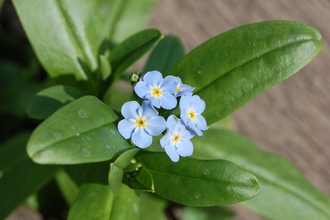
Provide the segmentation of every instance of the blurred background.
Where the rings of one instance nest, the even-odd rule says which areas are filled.
[[[328,74],[330,67],[330,52],[329,47],[330,31],[329,27],[330,17],[330,0],[311,1],[307,0],[280,0],[274,1],[252,0],[241,0],[237,1],[225,0],[210,1],[176,0],[159,0],[148,27],[159,29],[164,35],[171,34],[180,38],[187,53],[200,44],[211,38],[228,30],[245,24],[259,22],[267,20],[290,20],[299,21],[311,25],[320,31],[324,45],[324,49],[313,61],[291,78],[268,90],[240,109],[233,114],[234,124],[234,129],[249,138],[262,148],[271,152],[281,154],[295,164],[308,180],[325,193],[330,196],[330,99],[330,81]],[[0,58],[15,57],[15,53],[19,53],[27,42],[23,31],[15,15],[15,10],[8,1],[0,0],[0,3],[5,2],[6,10],[1,11],[1,26],[5,31],[14,33],[16,39],[2,38],[0,48]],[[35,75],[25,69],[37,69],[41,68],[33,55],[33,52],[26,49],[22,67],[25,79],[33,79],[44,80],[42,76]],[[229,207],[239,211],[235,219],[265,219],[240,206],[234,205]],[[25,211],[26,207],[21,207],[10,219],[34,219]],[[6,50],[7,46],[14,40],[18,40],[25,43],[16,46],[15,50]],[[7,110],[3,105],[0,109],[1,113],[10,111],[10,109],[17,109],[17,106],[8,106]],[[20,104],[22,111],[16,114],[24,114],[24,96]],[[6,132],[2,132],[1,137],[10,131],[10,126],[14,123],[9,123]],[[134,66],[138,69],[143,67],[143,61]],[[28,122],[22,124],[22,128],[32,126]],[[16,86],[12,91],[14,95],[19,92]],[[3,87],[3,79],[0,72],[0,83]],[[12,68],[9,64],[3,68]],[[36,92],[32,90],[30,96]],[[1,123],[5,123],[1,117]]]

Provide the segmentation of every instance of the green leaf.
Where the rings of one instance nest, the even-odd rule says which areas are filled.
[[[117,79],[120,75],[122,73],[130,66],[135,62],[147,52],[163,37],[159,31],[155,29],[151,29],[142,31],[130,37],[120,44],[113,48],[110,58],[110,61],[113,73],[110,75],[110,80],[112,84],[116,78]]]
[[[117,43],[121,42],[128,37],[136,33],[141,30],[146,26],[150,19],[152,14],[153,8],[155,7],[157,0],[141,0],[137,1],[133,0],[118,0],[106,1],[102,0],[100,4],[101,14],[103,18],[104,22],[105,31],[108,37],[113,43]]]
[[[233,29],[213,38],[194,49],[169,71],[167,75],[176,75],[181,77],[183,83],[195,87],[195,93],[205,100],[207,106],[203,114],[209,125],[223,118],[236,110],[270,87],[286,79],[298,71],[310,62],[322,49],[323,45],[320,33],[315,29],[307,25],[301,23],[289,21],[268,21],[265,22],[247,25]]]
[[[166,220],[168,219],[165,214],[165,211],[168,201],[152,193],[140,192],[140,205],[141,203],[140,218],[142,220],[156,220],[154,219],[161,220]]]
[[[169,35],[167,36],[166,36],[159,42],[150,55],[146,65],[144,69],[144,72],[155,70],[157,70],[164,74],[176,64],[184,55],[184,50],[182,45],[180,41],[177,37]]]
[[[111,66],[108,60],[105,56],[101,55],[99,55],[99,59],[100,67],[101,77],[103,81],[106,81],[109,77],[110,76],[112,71]]]
[[[102,22],[98,14],[98,6],[97,1],[81,0],[73,0],[69,1],[61,0],[36,0],[32,2],[28,2],[23,0],[14,0],[13,3],[17,12],[24,29],[34,49],[39,60],[50,76],[58,83],[69,85],[79,88],[84,91],[91,92],[96,95],[98,87],[97,82],[98,77],[95,73],[98,67],[97,59],[102,42],[105,38]]]
[[[259,180],[260,190],[257,196],[250,200],[242,203],[246,207],[271,219],[330,219],[330,198],[325,195],[309,183],[293,165],[283,157],[273,154],[265,152],[257,147],[254,143],[236,133],[225,130],[216,130],[210,129],[201,137],[193,139],[194,147],[194,152],[193,156],[203,159],[212,159],[219,158],[229,160],[237,164],[250,172],[255,174]]]
[[[202,207],[204,208],[198,207],[185,207],[184,210],[184,214],[182,220],[226,220],[231,219],[234,217],[235,213],[229,209],[222,207]]]
[[[112,109],[93,96],[85,96],[71,102],[60,109],[44,121],[35,129],[30,138],[27,147],[28,154],[36,163],[53,164],[74,164],[95,162],[109,160],[117,156],[122,152],[130,148],[128,143],[118,132],[113,122],[118,118]]]
[[[45,89],[37,93],[32,99],[27,106],[26,111],[29,117],[37,119],[45,119],[51,115],[60,108],[72,101],[86,94],[75,88],[69,86],[57,85],[58,86],[53,86]]]
[[[74,203],[69,212],[68,220],[77,219],[81,220],[88,219],[124,219],[138,219],[139,203],[139,199],[133,190],[124,185],[120,189],[119,196],[115,196],[112,192],[107,182],[108,162],[101,163],[91,164],[87,172],[79,193]]]
[[[186,205],[193,206],[216,206],[230,204],[240,202],[251,198],[257,194],[259,188],[257,178],[231,162],[223,160],[217,160],[205,161],[192,158],[180,158],[180,162],[173,163],[165,153],[139,152],[136,156],[137,161],[143,165],[151,174],[154,182],[155,193],[169,200]]]
[[[140,149],[139,148],[135,148],[126,151],[119,156],[115,161],[115,162],[110,164],[110,171],[108,177],[108,181],[111,189],[114,194],[117,195],[119,194],[119,190],[122,182],[124,172],[123,168],[124,169],[130,164],[132,159],[135,155]]]
[[[29,134],[20,134],[2,145],[0,149],[0,215],[0,219],[4,219],[8,215],[31,195],[36,192],[51,179],[58,169],[58,166],[41,166],[34,163],[27,156],[25,149],[26,141],[28,140]]]
[[[132,189],[143,191],[152,192],[152,193],[155,192],[153,178],[151,174],[146,168],[137,166],[139,168],[134,171],[130,172],[126,172],[124,177],[123,182],[124,183],[130,187]]]

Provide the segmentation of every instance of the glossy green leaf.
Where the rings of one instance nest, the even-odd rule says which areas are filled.
[[[165,210],[168,203],[168,201],[154,194],[145,192],[140,192],[140,205],[141,203],[140,218],[142,220],[166,220],[168,219],[165,214]]]
[[[74,203],[69,212],[68,220],[74,219],[81,220],[98,219],[102,220],[107,219],[117,219],[121,220],[128,219],[138,219],[139,209],[139,199],[135,192],[124,185],[120,188],[120,192],[118,196],[115,196],[112,192],[107,182],[107,174],[109,170],[108,162],[91,164],[87,172],[79,193]]]
[[[154,185],[153,177],[152,176],[148,169],[147,169],[143,167],[140,167],[134,171],[130,172],[126,172],[124,176],[123,183],[125,183],[127,185],[132,189],[143,191],[152,192],[152,193],[155,192]]]
[[[88,168],[89,164],[78,164],[76,165],[62,165],[62,167],[65,171],[70,177],[75,184],[79,187],[81,186],[86,173]]]
[[[235,213],[229,209],[222,207],[202,207],[204,208],[198,207],[185,207],[184,210],[184,214],[182,220],[226,220],[231,219],[234,217]]]
[[[135,148],[126,151],[119,156],[115,161],[115,162],[110,164],[110,171],[108,177],[108,181],[111,189],[114,194],[117,195],[119,194],[119,190],[122,182],[124,171],[125,168],[130,164],[132,159],[136,153],[140,150],[139,148]]]
[[[97,59],[102,42],[105,38],[102,22],[98,14],[98,6],[97,1],[81,0],[50,0],[46,1],[42,0],[36,0],[32,2],[21,0],[14,0],[13,2],[19,18],[39,60],[50,76],[58,83],[74,86],[86,91],[97,94],[98,87],[97,82],[98,76],[95,74],[98,67]]]
[[[35,129],[30,138],[27,147],[28,154],[36,163],[53,164],[74,164],[95,162],[109,160],[131,147],[128,143],[119,133],[113,123],[117,118],[116,114],[112,110],[112,109],[93,96],[85,96],[71,102],[60,109],[44,121]]]
[[[270,87],[286,79],[298,71],[310,62],[322,49],[323,45],[320,33],[315,29],[307,25],[301,23],[289,21],[267,21],[265,22],[247,25],[233,29],[211,39],[193,50],[168,72],[169,75],[176,75],[181,77],[183,83],[188,84],[195,87],[195,93],[205,100],[207,106],[203,114],[209,125],[223,118],[236,110]]]
[[[106,1],[102,0],[100,3],[100,7],[101,15],[104,21],[105,31],[108,37],[112,43],[117,43],[121,42],[128,37],[136,33],[144,28],[150,20],[153,9],[155,7],[157,0],[141,0],[137,1],[133,0],[116,0]]]
[[[121,73],[122,73],[130,66],[140,58],[154,46],[163,36],[158,30],[154,29],[148,29],[150,30],[145,30],[138,33],[130,37],[120,44],[113,48],[112,53],[111,51],[110,61],[112,69],[112,73],[110,77],[110,81],[112,82],[119,77]]]
[[[53,177],[58,168],[57,166],[43,166],[33,163],[27,155],[25,150],[26,142],[29,136],[28,134],[22,134],[15,137],[2,145],[0,149],[0,215],[0,219],[4,219],[8,215],[31,195],[41,188],[44,185]]]
[[[193,156],[203,159],[225,159],[235,163],[252,173],[259,179],[260,190],[257,196],[248,201],[241,203],[246,207],[269,218],[274,219],[330,219],[330,198],[325,195],[308,182],[297,169],[288,161],[284,158],[280,156],[266,152],[260,149],[253,143],[247,139],[233,132],[225,130],[216,130],[210,129],[201,137],[193,139],[194,147],[194,152]]]
[[[150,55],[146,65],[144,69],[144,72],[155,70],[157,70],[164,74],[176,64],[184,55],[184,50],[182,45],[180,41],[177,37],[169,35],[167,35],[159,42]]]
[[[72,101],[86,94],[81,91],[73,87],[60,85],[56,85],[58,86],[53,86],[45,89],[37,93],[31,100],[27,106],[26,111],[29,117],[37,119],[45,119],[51,115],[60,108]]]
[[[240,202],[251,198],[257,194],[259,188],[257,178],[231,162],[223,160],[199,160],[192,158],[180,158],[180,162],[173,163],[165,153],[139,152],[135,158],[149,171],[153,178],[155,193],[169,200],[186,205],[193,206],[216,206],[230,204]]]
[[[108,60],[105,56],[101,55],[99,55],[99,59],[100,67],[101,77],[103,81],[107,80],[112,72],[111,66]]]

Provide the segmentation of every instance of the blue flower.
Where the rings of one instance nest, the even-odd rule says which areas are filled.
[[[182,120],[173,115],[171,115],[167,120],[167,131],[165,135],[161,138],[160,143],[163,148],[165,148],[165,151],[172,161],[175,162],[179,161],[179,156],[185,157],[190,156],[192,155],[193,151],[193,145],[190,140],[194,136],[194,132],[189,131],[185,126],[185,125]]]
[[[152,136],[158,136],[164,131],[166,126],[166,122],[164,118],[160,116],[158,116],[158,112],[155,110],[150,101],[143,101],[141,108],[137,101],[131,101],[126,103],[121,107],[121,112],[125,119],[121,120],[118,124],[118,130],[121,135],[126,139],[132,138],[133,143],[140,148],[146,148],[151,145],[152,141]]]
[[[177,99],[171,94],[174,94],[176,89],[176,83],[173,77],[166,77],[164,80],[161,73],[157,71],[151,71],[146,73],[143,77],[143,81],[139,81],[133,89],[140,98],[150,100],[155,107],[159,108],[161,107],[168,110],[175,108],[177,104]]]
[[[180,77],[170,76],[167,77],[172,77],[173,79],[176,83],[176,87],[175,94],[174,92],[175,97],[179,97],[184,95],[191,96],[193,93],[192,92],[195,88],[185,84],[182,84]]]
[[[193,95],[195,96],[182,96],[180,102],[179,106],[180,108],[180,116],[186,125],[188,127],[195,131],[198,136],[202,136],[203,134],[201,130],[207,130],[208,128],[206,121],[202,115],[201,116],[202,113],[205,109],[205,102],[197,95]]]

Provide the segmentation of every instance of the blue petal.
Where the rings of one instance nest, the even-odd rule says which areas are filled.
[[[179,160],[179,156],[176,152],[176,150],[174,146],[170,144],[166,144],[168,145],[165,145],[165,151],[170,158],[173,162],[178,162]]]
[[[166,126],[166,122],[164,118],[160,116],[158,116],[150,118],[146,121],[146,125],[145,129],[149,134],[153,136],[157,136],[159,135],[165,130]]]
[[[177,84],[176,79],[176,78],[172,76],[167,76],[164,80],[161,86],[162,91],[164,92],[168,92],[170,94],[174,94],[176,90],[178,82]]]
[[[181,111],[188,112],[189,109],[192,108],[192,104],[191,99],[192,96],[182,96],[180,100],[179,106],[180,108],[181,113],[183,112]]]
[[[189,124],[187,123],[191,120],[190,119],[188,115],[188,110],[184,109],[184,110],[180,108],[180,112],[181,110],[180,115],[180,116],[183,122],[187,125]]]
[[[207,130],[208,128],[205,118],[201,115],[197,115],[195,121],[197,127],[202,130]]]
[[[182,139],[187,140],[188,140],[194,137],[196,133],[192,130],[187,130],[187,128],[185,127],[181,130],[180,131],[182,138]]]
[[[193,103],[194,109],[196,114],[200,114],[205,110],[205,106],[206,106],[204,101],[197,95],[193,95],[191,100]]]
[[[152,105],[158,108],[160,108],[160,99],[159,99],[154,96],[150,94],[149,94],[145,97],[146,99],[151,101]]]
[[[181,156],[184,157],[191,156],[193,153],[193,144],[188,140],[184,140],[186,141],[181,141],[179,145],[178,144],[176,152]]]
[[[162,107],[167,110],[170,110],[176,107],[177,103],[177,99],[172,95],[167,93],[164,93],[161,97],[161,104],[160,102],[161,107]]]
[[[134,119],[138,118],[138,110],[140,107],[139,103],[135,101],[131,101],[124,103],[124,104],[121,109],[121,112],[124,117],[124,118],[128,119],[130,118]]]
[[[118,123],[118,129],[119,133],[126,139],[129,139],[131,137],[132,133],[136,127],[136,122],[132,120],[124,119],[122,120]]]
[[[158,115],[158,113],[152,105],[150,101],[143,101],[141,111],[142,116],[141,114],[141,116],[147,119],[151,117],[154,117]]]
[[[139,81],[135,86],[134,89],[135,93],[141,98],[145,99],[146,96],[151,93],[151,87],[144,82],[143,81]]]
[[[167,131],[165,135],[160,139],[160,143],[163,149],[166,145],[167,144],[168,144],[170,140],[169,131]]]
[[[144,129],[138,128],[137,129],[136,128],[132,134],[132,142],[137,146],[140,148],[146,148],[151,145],[152,141],[152,136],[149,135]]]
[[[187,126],[193,130],[198,136],[202,136],[203,134],[200,129],[196,127],[195,123],[191,121],[188,121],[188,122]]]
[[[143,81],[152,86],[156,86],[160,84],[163,80],[162,74],[158,71],[150,71],[146,73],[143,77]]]
[[[174,115],[170,115],[167,119],[167,123],[166,127],[169,128],[173,126],[179,122],[179,119]]]
[[[182,85],[179,85],[179,90],[176,95],[177,97],[182,96],[192,96],[193,93],[192,92],[195,88],[184,84],[180,84]]]

